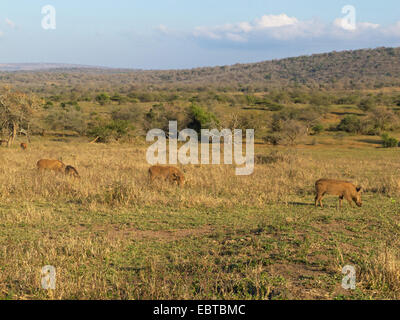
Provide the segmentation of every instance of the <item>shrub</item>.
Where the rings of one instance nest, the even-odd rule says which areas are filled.
[[[390,148],[397,147],[399,145],[399,141],[395,138],[394,137],[390,137],[387,133],[383,133],[381,137],[383,141],[382,144],[383,147],[386,148]]]
[[[246,95],[246,98],[248,105],[255,105],[257,101],[257,98],[255,96],[251,95]]]
[[[306,135],[306,129],[305,125],[301,122],[297,120],[290,119],[286,120],[281,120],[281,119],[277,122],[272,124],[272,129],[273,133],[264,137],[263,140],[267,143],[274,145],[278,145],[282,144],[287,145],[293,145],[297,144],[299,140]]]
[[[282,137],[278,134],[271,134],[264,137],[263,138],[264,142],[270,144],[275,145],[275,146],[280,144],[282,140]]]
[[[361,121],[357,116],[353,115],[347,115],[347,116],[343,118],[337,127],[337,130],[342,131],[344,131],[350,133],[357,133],[361,132]]]
[[[92,128],[88,132],[89,136],[97,138],[96,142],[108,142],[113,139],[118,140],[127,135],[131,129],[134,129],[132,125],[130,125],[128,121],[122,120],[112,120],[110,122],[96,126]]]
[[[219,123],[218,119],[216,117],[213,113],[207,111],[201,107],[193,103],[189,108],[189,121],[188,128],[190,128],[196,130],[199,134],[201,131],[201,129],[209,129],[216,128],[216,127]]]
[[[44,109],[48,109],[54,106],[53,102],[51,101],[47,101],[43,107]]]
[[[68,108],[53,112],[48,114],[44,121],[51,130],[70,130],[78,132],[79,134],[83,134],[86,130],[87,125],[82,113],[77,111],[72,108]]]
[[[370,97],[369,98],[363,99],[362,99],[358,105],[358,108],[363,111],[370,111],[374,109],[376,104],[374,100]]]
[[[111,98],[110,97],[107,93],[102,93],[98,95],[97,95],[95,99],[100,105],[103,105],[110,101]]]
[[[341,105],[355,105],[359,103],[359,98],[358,96],[353,94],[353,95],[344,96],[339,98],[335,101],[336,104]]]
[[[316,124],[318,125],[314,125],[311,129],[312,131],[312,135],[317,135],[324,131],[324,128],[322,124]]]

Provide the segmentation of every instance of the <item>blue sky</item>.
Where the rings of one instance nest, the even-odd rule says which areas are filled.
[[[273,1],[259,0],[204,0],[200,1],[182,0],[116,0],[112,1],[98,0],[49,0],[45,1],[29,0],[1,0],[0,8],[0,63],[51,62],[149,69],[166,69],[221,65],[257,61],[330,51],[383,46],[400,46],[400,2],[396,0],[317,1],[313,0],[292,1],[286,0]],[[44,30],[40,24],[44,16],[40,11],[44,5],[53,5],[56,11],[56,30]],[[355,10],[356,22],[350,29],[348,13],[342,14],[342,7],[352,5]]]

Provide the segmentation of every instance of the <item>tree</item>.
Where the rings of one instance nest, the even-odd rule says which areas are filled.
[[[379,107],[374,110],[374,112],[369,113],[368,118],[372,123],[374,127],[375,128],[381,130],[379,131],[391,130],[392,128],[395,129],[398,127],[400,122],[398,117],[392,110],[385,107]]]
[[[218,124],[219,126],[219,121],[216,116],[212,113],[207,111],[201,107],[193,103],[189,108],[189,119],[188,128],[190,128],[196,130],[199,134],[201,131],[201,129],[212,129],[217,128]]]
[[[306,126],[301,122],[297,120],[291,119],[280,119],[279,130],[272,130],[272,133],[263,138],[266,142],[275,145],[290,145],[292,146],[297,144],[301,138],[303,138],[307,133]]]
[[[81,112],[79,112],[70,107],[70,108],[63,109],[55,112],[50,113],[44,120],[47,125],[53,130],[70,130],[78,132],[80,134],[84,134],[87,127],[85,119]]]
[[[298,141],[298,140],[306,135],[306,128],[302,122],[295,120],[290,119],[283,122],[281,134],[286,144],[291,145],[296,145]]]
[[[33,95],[29,95],[19,92],[15,92],[8,88],[6,88],[4,92],[0,96],[0,125],[2,129],[7,131],[8,135],[7,146],[10,147],[13,143],[19,129],[24,130],[28,133],[29,131],[29,126],[32,116],[39,106],[43,105],[44,101]]]
[[[97,95],[95,99],[96,99],[97,102],[101,105],[103,105],[110,101],[111,98],[110,97],[107,93],[102,93],[98,95]]]
[[[111,120],[111,121],[104,123],[99,124],[88,131],[88,136],[96,138],[95,141],[98,142],[108,142],[111,140],[115,140],[117,141],[124,137],[128,135],[130,131],[134,129],[134,126],[127,121],[123,120]]]
[[[364,112],[373,110],[375,108],[376,104],[373,98],[369,97],[368,98],[362,99],[360,103],[358,104],[358,108]]]
[[[337,127],[337,130],[342,131],[344,131],[350,133],[357,133],[361,132],[361,121],[357,116],[353,115],[346,115],[341,121]]]

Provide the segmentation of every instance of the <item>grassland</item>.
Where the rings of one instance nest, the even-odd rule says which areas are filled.
[[[150,184],[147,178],[146,143],[139,141],[129,144],[90,144],[82,138],[59,141],[35,137],[26,152],[16,148],[0,148],[0,299],[396,299],[400,298],[400,273],[398,252],[400,224],[400,174],[399,149],[384,149],[361,138],[344,137],[341,141],[329,136],[316,137],[321,144],[307,144],[292,148],[256,145],[256,152],[265,163],[257,163],[254,174],[247,177],[236,177],[232,166],[187,166],[183,168],[188,182],[183,189],[164,183]],[[361,185],[365,188],[362,208],[350,208],[347,203],[339,212],[336,197],[324,199],[325,209],[313,207],[314,181],[322,177],[344,178]],[[57,158],[76,167],[82,178],[78,180],[50,173],[38,174],[34,164],[41,158]],[[46,265],[55,265],[57,274],[56,290],[50,291],[40,289],[41,268]],[[357,268],[357,290],[341,289],[342,267],[349,264]]]

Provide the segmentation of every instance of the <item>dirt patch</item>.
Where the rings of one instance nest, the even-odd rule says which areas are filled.
[[[97,235],[102,234],[111,239],[133,239],[137,240],[150,239],[154,239],[166,241],[173,241],[188,237],[195,237],[210,234],[212,230],[211,226],[206,225],[199,228],[193,229],[182,229],[160,230],[140,230],[136,228],[127,226],[116,225],[112,225],[102,226],[91,226],[89,229],[85,226],[79,226],[77,230],[84,231],[89,231]]]
[[[274,264],[269,271],[271,275],[276,275],[283,276],[286,280],[286,284],[285,284],[289,299],[305,299],[309,300],[328,299],[330,298],[329,290],[327,290],[328,285],[324,282],[324,278],[327,274],[327,271],[323,271],[317,268],[300,264]]]

